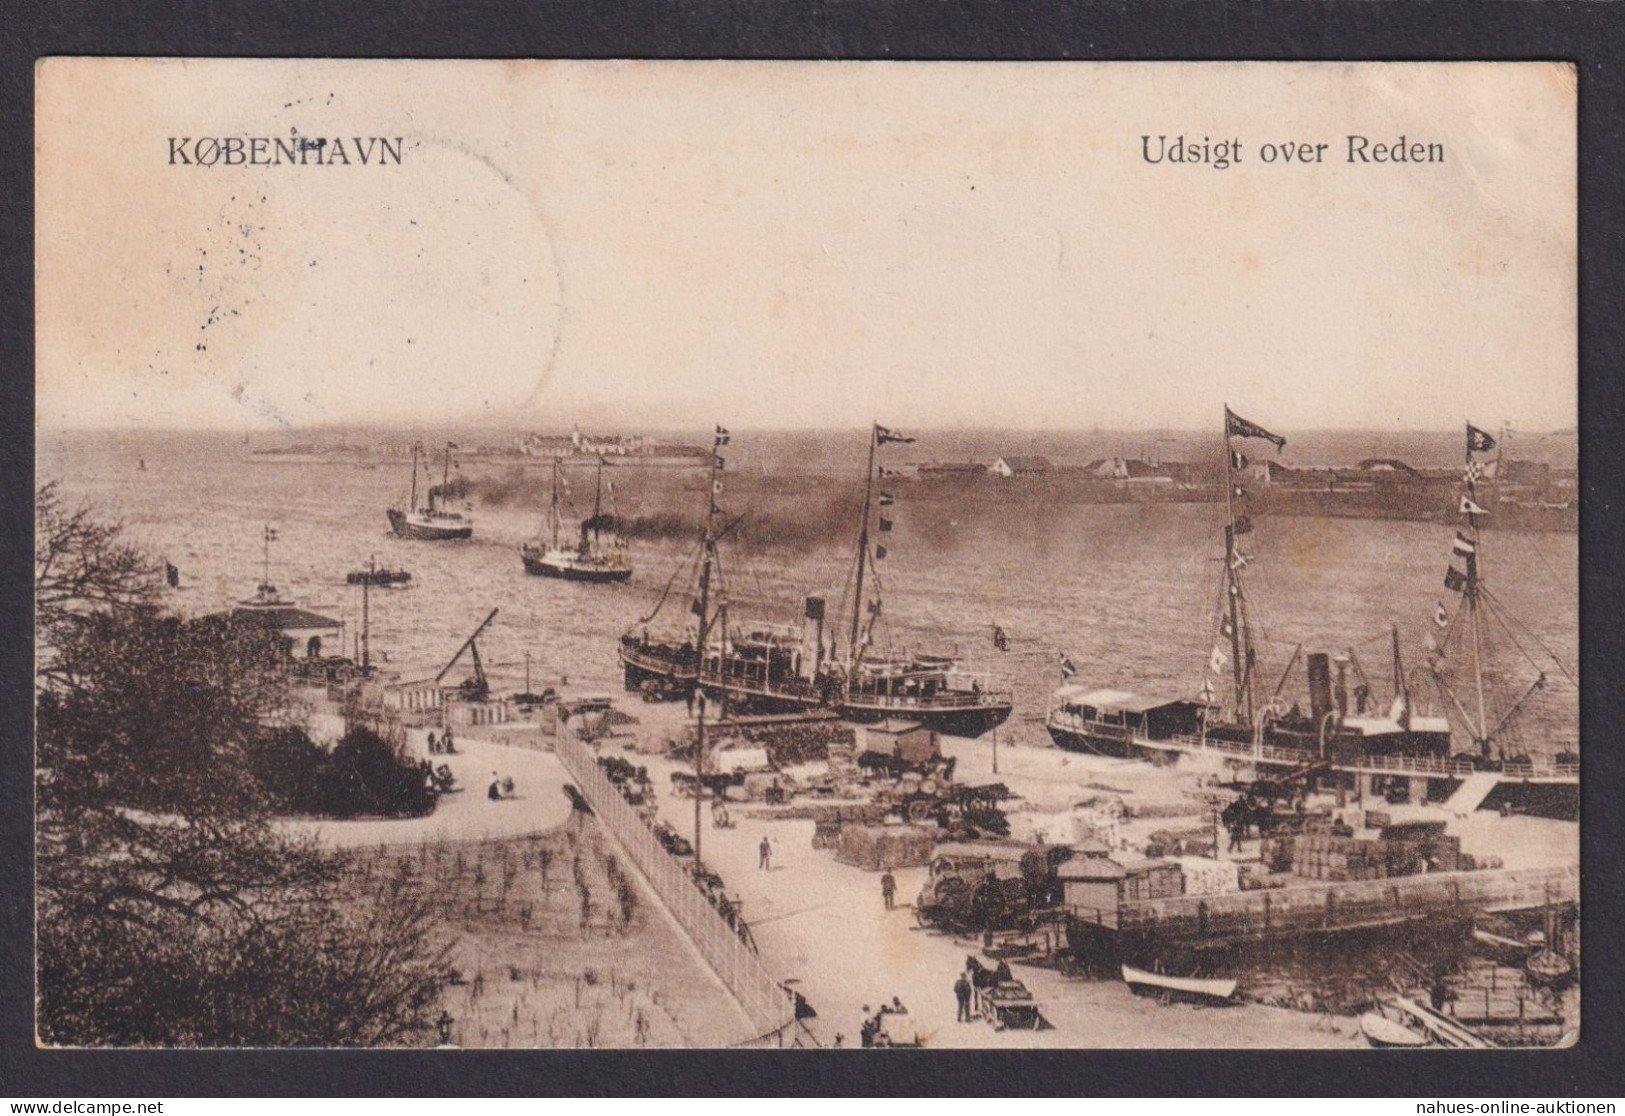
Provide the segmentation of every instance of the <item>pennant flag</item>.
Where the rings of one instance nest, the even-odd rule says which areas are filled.
[[[1229,587],[1229,592],[1231,596],[1239,596],[1240,589],[1236,583],[1232,581]]]
[[[719,471],[723,470],[725,466],[725,458],[719,455],[715,456],[715,468]]]
[[[879,530],[882,532],[891,532],[893,528],[893,521],[882,516],[879,520]]]
[[[1228,661],[1228,657],[1222,648],[1216,646],[1211,653],[1209,661],[1209,667],[1212,672],[1217,674],[1222,672]]]
[[[1489,514],[1486,509],[1479,506],[1466,496],[1462,495],[1459,510],[1462,514],[1475,515],[1485,515]]]
[[[1495,479],[1498,474],[1499,459],[1484,463],[1481,469],[1481,475],[1486,479]]]
[[[728,445],[730,436],[728,430],[719,425],[715,427],[715,445],[718,447]]]
[[[1059,661],[1060,669],[1063,679],[1069,679],[1076,676],[1077,670],[1075,666],[1065,652],[1059,652]]]
[[[165,561],[165,573],[167,584],[172,588],[179,588],[179,571],[177,567]]]
[[[890,443],[898,443],[911,444],[916,440],[912,437],[907,437],[880,425],[876,424],[875,429],[877,444],[882,445]]]
[[[1211,704],[1216,696],[1216,692],[1211,680],[1204,675],[1203,683],[1198,695],[1201,700],[1206,704]]]
[[[691,611],[694,615],[703,617],[703,609],[700,601],[696,598],[691,603]]]
[[[886,558],[888,553],[887,548],[883,545],[877,544],[875,548],[875,559],[878,561]]]
[[[458,444],[454,443],[448,442],[446,448],[449,450],[457,450],[460,448]]]
[[[1447,568],[1444,580],[1444,584],[1447,590],[1458,592],[1464,591],[1468,584],[1466,576],[1452,566]]]
[[[884,491],[879,493],[878,503],[880,507],[892,507],[895,502],[893,495]]]
[[[1469,486],[1476,485],[1483,476],[1483,469],[1476,460],[1469,460],[1466,467],[1464,477],[1465,481]]]
[[[1454,554],[1462,556],[1471,556],[1477,551],[1474,542],[1458,532],[1455,537],[1452,548]]]
[[[1248,459],[1240,451],[1230,450],[1231,466],[1234,471],[1241,471],[1248,465]]]
[[[1253,528],[1252,522],[1249,516],[1245,515],[1236,515],[1234,523],[1234,534],[1237,536],[1252,532]]]
[[[1274,434],[1255,424],[1235,414],[1226,407],[1225,413],[1226,421],[1226,432],[1228,436],[1247,437],[1256,437],[1270,442],[1276,446],[1279,451],[1287,443],[1284,437]]]
[[[1444,604],[1441,602],[1436,604],[1436,608],[1434,616],[1434,621],[1438,627],[1445,628],[1449,626],[1449,614]]]
[[[867,602],[867,610],[870,616],[878,616],[881,611],[881,602],[877,600],[871,600]]]
[[[721,495],[723,491],[722,483],[720,479],[713,482],[713,493],[716,495]]]
[[[1233,638],[1235,631],[1234,627],[1228,616],[1222,618],[1220,630],[1221,636],[1226,639]]]
[[[1248,563],[1248,557],[1238,550],[1233,553],[1231,568],[1234,570],[1239,570],[1246,567]]]
[[[606,490],[613,496],[615,490],[613,479],[607,479],[605,483]]]
[[[279,537],[277,529],[267,526],[264,528],[264,537],[266,541],[277,541]]]
[[[1009,641],[1007,636],[1002,627],[995,623],[993,626],[992,637],[995,648],[1001,652],[1008,651],[1009,647]]]
[[[1249,495],[1246,489],[1239,485],[1233,486],[1233,494],[1235,498],[1242,499],[1248,498]]]
[[[1495,439],[1486,432],[1468,423],[1466,427],[1466,443],[1468,452],[1486,452],[1493,449],[1496,444]]]

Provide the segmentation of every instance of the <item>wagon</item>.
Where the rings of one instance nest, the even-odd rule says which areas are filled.
[[[982,991],[981,996],[982,1016],[1000,1030],[1008,1028],[1037,1029],[1042,1021],[1036,1000],[1024,984],[1018,981],[1007,981]]]

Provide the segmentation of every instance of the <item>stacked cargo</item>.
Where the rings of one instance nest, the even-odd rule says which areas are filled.
[[[1389,875],[1389,849],[1385,842],[1321,834],[1302,834],[1292,841],[1292,871],[1295,875],[1316,880],[1336,882],[1381,879]]]

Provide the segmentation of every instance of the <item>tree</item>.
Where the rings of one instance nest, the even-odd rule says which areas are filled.
[[[275,827],[247,756],[257,740],[286,728],[286,682],[275,632],[218,617],[189,620],[163,614],[142,587],[146,559],[85,513],[63,514],[49,485],[38,525],[63,537],[38,539],[36,574],[43,662],[37,686],[37,792],[38,1030],[44,1042],[81,1045],[364,1045],[414,1042],[426,1035],[445,972],[445,948],[435,946],[428,914],[417,900],[354,893],[338,860],[309,841],[291,839]]]

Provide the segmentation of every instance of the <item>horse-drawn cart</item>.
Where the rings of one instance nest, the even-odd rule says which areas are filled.
[[[1012,980],[1002,982],[981,992],[981,1005],[983,1017],[1001,1031],[1008,1028],[1037,1029],[1042,1021],[1036,999],[1022,982]]]

